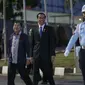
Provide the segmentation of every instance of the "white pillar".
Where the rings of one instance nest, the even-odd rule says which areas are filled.
[[[71,24],[72,32],[74,32],[74,27],[73,24],[74,26],[74,22],[73,9],[73,4],[72,0],[70,0],[70,4],[71,16]],[[78,66],[76,54],[76,46],[74,44],[74,60],[76,65],[76,69],[78,69]],[[76,70],[76,72],[77,72],[77,71]]]
[[[44,9],[46,16],[46,24],[48,24],[48,15],[47,8],[47,4],[46,0],[44,0]]]

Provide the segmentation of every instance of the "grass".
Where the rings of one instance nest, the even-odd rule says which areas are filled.
[[[56,54],[56,55],[53,65],[54,63],[54,67],[63,67],[70,68],[68,67],[72,68],[75,67],[74,52],[71,52],[68,57],[65,57],[63,53],[60,53]]]
[[[7,62],[8,64],[7,60],[0,60],[0,67],[3,66],[7,66],[8,65]]]
[[[56,67],[63,67],[70,68],[68,67],[72,68],[75,67],[74,54],[74,52],[71,52],[68,57],[64,57],[63,53],[60,53],[56,54],[56,56],[53,64],[55,68]],[[5,60],[0,60],[0,66],[2,66],[7,65],[7,61]]]

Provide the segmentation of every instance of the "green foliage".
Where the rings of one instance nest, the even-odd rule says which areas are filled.
[[[1,1],[0,4],[0,12],[4,11],[3,10],[3,1]]]
[[[64,5],[65,8],[68,9],[70,8],[70,0],[65,0]],[[76,4],[77,0],[72,0],[73,4],[73,6]]]
[[[68,9],[70,8],[70,0],[65,0],[64,5],[65,8]],[[83,2],[85,2],[85,0],[72,0],[73,6],[75,6],[75,5],[78,1]]]
[[[30,6],[32,8],[36,7],[40,2],[40,0],[26,0],[26,6]]]
[[[40,3],[40,0],[25,0],[26,2],[26,7],[34,8],[35,7]],[[23,8],[23,0],[16,0],[17,2],[17,8],[18,10]]]
[[[12,18],[17,16],[21,16],[22,18],[22,13],[14,14],[13,11],[13,5],[17,6],[16,7],[16,10],[21,10],[23,7],[23,0],[6,0],[6,4],[5,2],[6,8],[6,20],[10,20]],[[32,8],[36,7],[40,2],[40,0],[26,0],[26,6]],[[0,11],[3,15],[3,0],[0,2]]]
[[[16,0],[16,4],[17,10],[21,10],[23,7],[23,0]]]
[[[11,2],[9,2],[6,7],[6,20],[10,20],[13,16],[13,10]]]
[[[54,64],[54,67],[60,67],[73,68],[75,67],[75,63],[74,56],[74,52],[71,52],[67,58],[66,56],[65,58],[64,53],[57,53],[53,64]],[[0,66],[8,65],[8,63],[7,62],[9,61],[4,62],[6,61],[3,60],[0,60]]]
[[[13,0],[6,0],[6,4],[5,2],[6,6],[5,5],[6,13],[6,20],[10,20],[8,19],[12,18],[13,14],[12,1]],[[3,15],[3,0],[2,0],[0,4],[0,11]]]

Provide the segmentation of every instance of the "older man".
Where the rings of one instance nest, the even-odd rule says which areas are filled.
[[[10,36],[9,42],[9,46],[7,47],[9,47],[8,52],[9,57],[8,72],[8,85],[15,85],[14,82],[15,77],[16,73],[16,69],[18,71],[21,77],[25,83],[27,85],[32,85],[32,82],[30,78],[29,79],[29,75],[27,75],[27,72],[25,66],[26,68],[26,65],[30,64],[29,51],[29,45],[28,36],[25,34],[21,32],[21,28],[20,23],[15,22],[13,26],[14,33]],[[27,53],[28,57],[27,59],[26,55]]]

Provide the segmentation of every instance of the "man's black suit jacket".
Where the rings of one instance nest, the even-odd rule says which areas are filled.
[[[39,28],[40,27],[33,28],[35,29],[30,29],[29,33],[30,37],[30,44],[31,42],[30,49],[31,47],[30,52],[30,56],[35,58],[42,57],[42,59],[46,59],[44,60],[48,59],[52,59],[50,57],[53,55],[55,55],[55,51],[56,41],[54,30],[51,26],[45,25],[43,30],[42,37],[40,37]]]
[[[22,65],[25,65],[26,63],[26,54],[27,54],[29,58],[29,42],[28,37],[25,33],[21,33],[19,40],[18,54],[18,61],[17,62]],[[12,52],[11,54],[12,41],[14,33],[10,36],[9,42],[8,51],[9,62],[11,63],[12,61]]]

